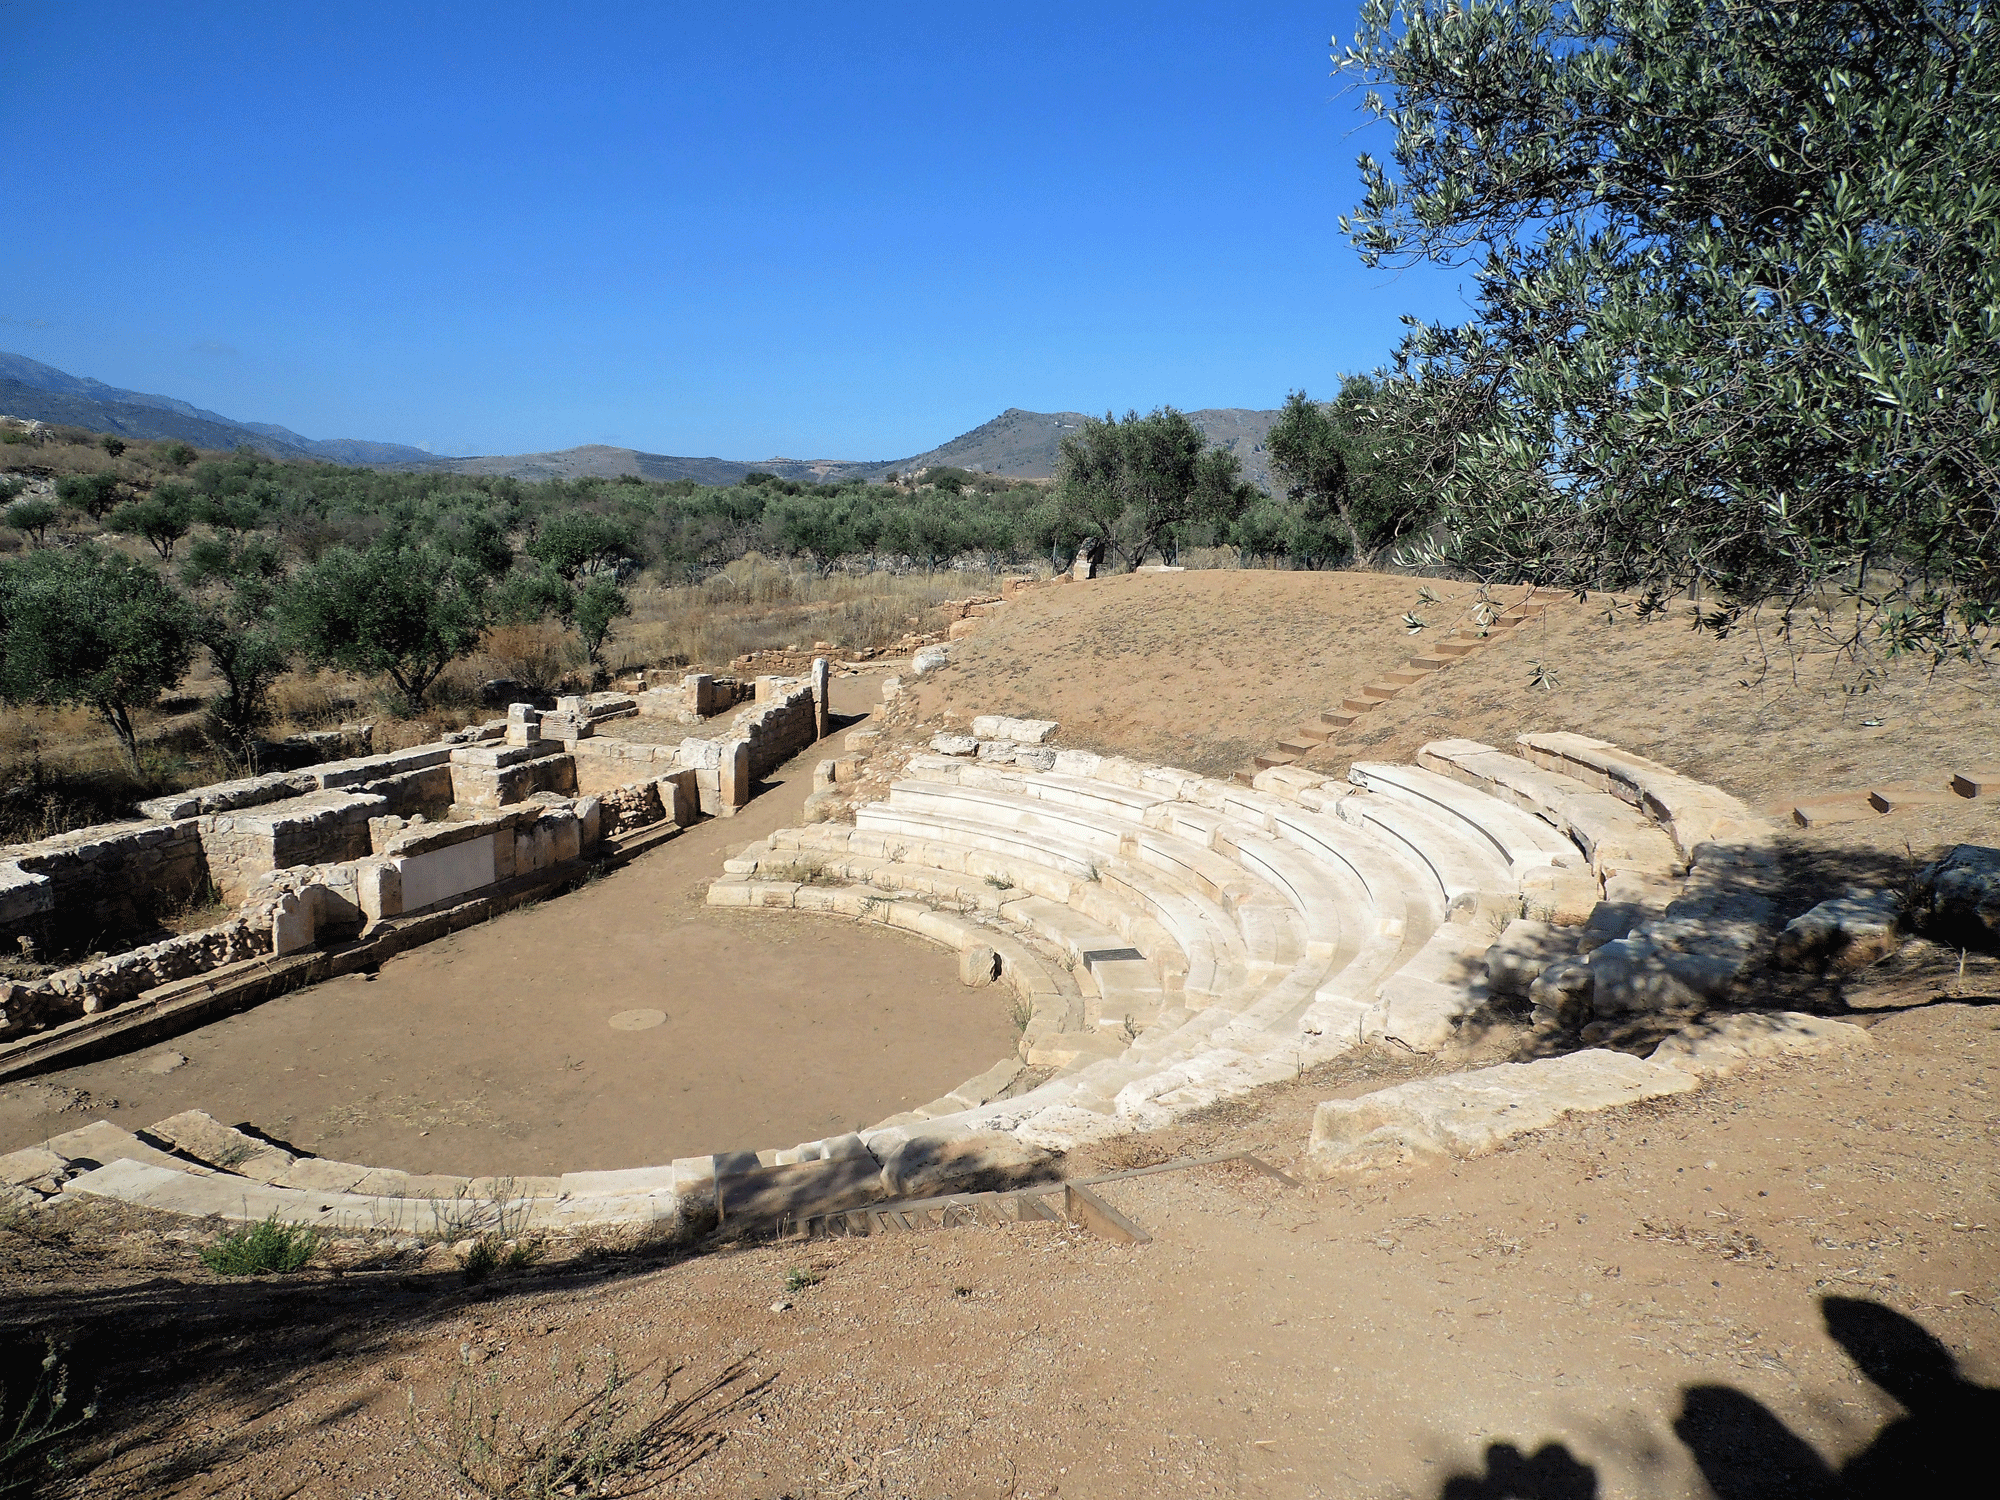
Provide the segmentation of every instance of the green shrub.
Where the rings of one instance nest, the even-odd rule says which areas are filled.
[[[206,1266],[220,1275],[241,1276],[289,1273],[304,1269],[318,1249],[318,1235],[309,1227],[283,1224],[274,1214],[266,1220],[231,1231],[200,1252]]]

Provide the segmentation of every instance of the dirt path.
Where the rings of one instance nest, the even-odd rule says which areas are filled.
[[[797,819],[820,748],[790,762],[740,816],[707,822],[583,889],[395,957],[374,976],[351,976],[287,996],[137,1055],[74,1068],[0,1089],[0,1150],[11,1150],[101,1116],[135,1129],[183,1109],[199,1108],[229,1122],[245,1121],[319,1155],[416,1171],[535,1174],[664,1163],[678,1156],[787,1145],[868,1124],[936,1096],[1012,1052],[1017,1035],[1002,991],[961,987],[954,955],[906,934],[823,918],[710,910],[701,899],[728,853]],[[835,709],[855,715],[867,708],[876,679],[836,679]],[[638,1031],[613,1029],[610,1018],[640,1009],[665,1012],[665,1022]],[[164,1076],[147,1069],[165,1051],[190,1060]]]
[[[690,1395],[742,1365],[745,1378],[679,1414],[666,1452],[707,1456],[648,1494],[700,1496],[1079,1497],[1237,1496],[1557,1500],[1820,1495],[1843,1464],[1859,1497],[1959,1493],[1945,1477],[1981,1455],[2000,1382],[1994,1090],[2000,1089],[2000,973],[1981,973],[1973,994],[1882,1017],[1872,1052],[1836,1062],[1770,1067],[1686,1097],[1568,1122],[1486,1159],[1291,1189],[1240,1167],[1200,1167],[1106,1189],[1155,1240],[1125,1247],[1059,1227],[988,1229],[706,1254],[653,1272],[629,1258],[570,1260],[467,1289],[452,1266],[269,1285],[214,1283],[155,1228],[91,1235],[95,1264],[41,1297],[42,1273],[4,1277],[13,1346],[38,1327],[67,1329],[79,1367],[103,1373],[121,1455],[91,1477],[102,1495],[445,1499],[450,1402],[488,1401],[532,1423],[556,1392],[549,1370],[582,1359],[600,1385],[610,1356]],[[1101,1168],[1133,1153],[1195,1154],[1249,1145],[1292,1167],[1316,1100],[1382,1082],[1398,1065],[1386,1057],[1371,1079],[1352,1060],[1072,1167]]]

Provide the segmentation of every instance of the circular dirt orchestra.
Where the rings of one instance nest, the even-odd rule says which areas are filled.
[[[531,1175],[651,1165],[715,1151],[777,1147],[864,1127],[927,1100],[1014,1054],[1019,1034],[1004,990],[961,986],[955,955],[905,932],[805,915],[761,915],[705,907],[705,890],[731,853],[797,819],[822,745],[789,763],[737,818],[706,822],[597,882],[393,958],[374,976],[349,976],[282,997],[145,1051],[0,1087],[0,1151],[13,1150],[100,1117],[134,1130],[188,1108],[256,1129],[323,1157],[419,1172]],[[630,1031],[617,1024],[639,1012],[664,1013],[661,1023]],[[148,1066],[169,1049],[189,1060],[164,1074]]]

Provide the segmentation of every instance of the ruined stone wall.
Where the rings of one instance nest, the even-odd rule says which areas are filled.
[[[0,1042],[10,1041],[131,1000],[157,986],[270,952],[271,933],[239,918],[214,927],[57,972],[30,984],[0,984]]]
[[[574,756],[563,753],[560,741],[538,741],[520,745],[484,745],[455,748],[451,753],[449,768],[453,802],[473,807],[497,808],[515,803],[542,792],[569,796],[577,791],[577,770]]]
[[[810,683],[774,689],[772,695],[756,710],[741,717],[735,732],[750,743],[750,771],[753,778],[764,776],[817,741],[816,701]]]
[[[328,791],[295,798],[267,809],[250,809],[211,815],[197,820],[211,881],[226,902],[241,902],[268,872],[292,866],[336,863],[357,858],[369,853],[368,820],[389,811],[387,798],[367,793]]]
[[[649,782],[681,766],[680,744],[649,744],[598,737],[576,741],[572,752],[575,764],[575,789],[578,794],[603,796],[638,782]]]
[[[112,935],[145,928],[161,914],[202,898],[211,877],[195,820],[185,819],[169,823],[96,825],[10,850],[10,868],[0,865],[0,943],[11,945],[25,935],[53,949],[77,942],[99,942]]]

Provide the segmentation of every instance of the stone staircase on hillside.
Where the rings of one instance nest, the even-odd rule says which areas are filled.
[[[1336,708],[1321,712],[1315,719],[1298,725],[1271,750],[1258,754],[1251,764],[1234,772],[1234,779],[1243,784],[1253,784],[1258,771],[1295,763],[1327,745],[1345,731],[1390,700],[1460,662],[1493,641],[1507,636],[1519,625],[1541,617],[1552,603],[1571,596],[1559,590],[1535,588],[1519,601],[1475,617],[1473,624],[1453,630],[1424,651],[1346,696]]]

